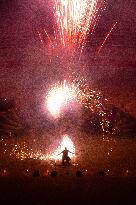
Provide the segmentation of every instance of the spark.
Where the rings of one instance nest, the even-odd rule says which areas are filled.
[[[96,91],[91,89],[87,84],[85,79],[84,78],[79,80],[77,76],[71,81],[71,83],[65,80],[61,83],[59,82],[53,86],[49,92],[46,97],[46,105],[48,110],[54,118],[56,118],[60,117],[63,112],[62,111],[62,110],[65,106],[67,108],[70,103],[74,102],[79,105],[79,106],[84,107],[90,110],[90,112],[95,113],[99,115],[101,119],[100,122],[100,126],[101,126],[103,131],[104,131],[108,130],[109,124],[107,113],[105,107],[107,100],[102,96],[101,92]]]
[[[55,19],[55,23],[53,26],[54,32],[54,36],[52,39],[45,28],[44,30],[44,34],[45,33],[53,49],[66,49],[67,52],[70,52],[71,57],[72,56],[78,53],[79,53],[79,61],[80,61],[87,42],[87,38],[89,34],[93,34],[98,23],[100,19],[101,13],[101,12],[105,10],[106,6],[106,0],[80,0],[82,1],[76,0],[54,0],[53,3],[53,14]],[[116,26],[118,22],[115,22],[106,35],[97,52],[99,54],[101,50],[104,46],[107,40],[110,36]],[[43,44],[43,41],[40,33],[39,32],[39,37],[42,44]]]
[[[63,47],[67,47],[70,48],[74,46],[75,47],[81,48],[82,51],[88,34],[88,32],[93,30],[96,24],[99,13],[103,6],[105,2],[104,0],[80,0],[82,1],[76,0],[55,0],[54,3],[54,15],[56,19],[58,33],[59,33],[60,40]]]
[[[105,0],[80,0],[82,1],[76,0],[54,0],[53,5],[53,13],[55,20],[55,24],[53,25],[54,33],[54,39],[52,40],[45,28],[44,32],[49,40],[53,48],[58,47],[65,48],[69,50],[70,48],[70,53],[73,54],[79,50],[80,52],[80,59],[86,44],[87,37],[89,33],[93,33],[99,18],[100,18],[101,11],[104,10]],[[43,42],[41,36],[39,33],[40,41]]]
[[[39,31],[38,30],[38,35],[41,43],[43,46],[44,43],[42,39],[42,37]]]
[[[11,150],[10,155],[10,156],[14,156],[16,158],[22,160],[20,161],[27,159],[31,159],[45,161],[50,162],[50,160],[53,160],[55,162],[57,160],[61,160],[62,155],[57,155],[59,154],[67,147],[68,150],[74,153],[75,154],[69,154],[70,158],[74,161],[76,157],[75,152],[75,148],[74,144],[72,140],[69,136],[65,134],[61,138],[59,145],[56,150],[54,149],[55,150],[51,152],[47,150],[47,153],[42,152],[40,149],[37,151],[28,146],[26,143],[21,143],[15,144]]]
[[[98,50],[98,54],[99,54],[101,50],[104,46],[107,40],[110,36],[115,28],[118,22],[115,22],[114,24],[108,32],[104,40]]]
[[[47,31],[44,29],[44,31],[50,42],[53,49],[54,49],[54,46],[50,37]]]

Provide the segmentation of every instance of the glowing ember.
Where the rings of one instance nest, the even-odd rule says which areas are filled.
[[[32,149],[28,148],[28,146],[24,143],[23,145],[19,144],[15,144],[12,149],[10,153],[10,156],[14,156],[19,159],[22,160],[27,159],[44,160],[49,162],[51,160],[55,160],[53,161],[60,160],[61,160],[62,156],[61,155],[57,155],[59,154],[67,147],[68,150],[74,153],[75,153],[75,148],[74,144],[71,139],[70,139],[68,135],[64,135],[61,142],[56,150],[57,151],[51,152],[44,153],[40,150],[36,151]],[[69,155],[72,160],[75,159],[75,154],[69,154]]]

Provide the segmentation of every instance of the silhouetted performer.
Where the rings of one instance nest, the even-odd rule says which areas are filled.
[[[70,153],[75,154],[71,152],[67,149],[67,147],[65,147],[65,149],[58,155],[62,154],[62,165],[68,164],[69,165],[70,164],[70,160],[71,160],[69,156],[68,157],[68,153]]]

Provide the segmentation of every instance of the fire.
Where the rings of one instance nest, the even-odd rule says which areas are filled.
[[[64,135],[61,143],[55,152],[55,155],[53,156],[57,156],[55,158],[56,160],[60,160],[62,156],[61,155],[57,155],[60,154],[65,148],[66,146],[67,148],[70,152],[75,153],[75,148],[74,144],[71,139],[70,139],[68,135]],[[73,154],[69,153],[70,158],[76,157],[75,156],[75,154]]]

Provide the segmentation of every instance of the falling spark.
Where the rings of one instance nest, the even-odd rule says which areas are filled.
[[[50,42],[53,49],[54,49],[54,46],[50,37],[48,34],[48,33],[44,28],[44,31]]]
[[[98,55],[105,44],[107,40],[108,39],[115,28],[118,22],[115,22],[114,24],[108,32],[104,40],[98,50]]]
[[[38,30],[38,35],[41,43],[43,46],[44,41],[43,43],[42,37],[39,31]]]

